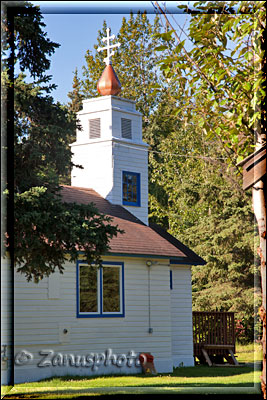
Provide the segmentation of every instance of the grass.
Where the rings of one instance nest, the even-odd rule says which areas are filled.
[[[80,377],[76,376],[56,377],[37,382],[17,384],[5,395],[5,399],[58,399],[63,398],[70,399],[93,396],[120,394],[181,394],[192,393],[199,394],[203,393],[208,394],[260,394],[260,376],[261,372],[259,366],[262,357],[259,344],[254,347],[253,345],[242,346],[238,344],[237,349],[238,362],[243,363],[240,367],[211,367],[203,366],[175,368],[172,374],[159,374],[155,376],[137,375],[127,375]],[[256,364],[258,367],[254,368]]]
[[[251,344],[244,345],[238,344],[236,346],[236,352],[238,357],[238,361],[241,363],[251,363],[258,362],[262,361],[263,358],[262,353],[262,346],[259,344],[255,343],[251,343]]]

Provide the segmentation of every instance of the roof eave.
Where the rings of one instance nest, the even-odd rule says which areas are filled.
[[[187,256],[183,261],[190,265],[206,265],[207,263],[203,258],[199,256],[193,251],[186,246],[173,236],[170,234],[157,224],[152,223],[148,225],[166,240],[168,241],[175,247],[181,251]],[[176,257],[170,257],[172,261],[170,263],[175,265],[175,261],[177,261]]]

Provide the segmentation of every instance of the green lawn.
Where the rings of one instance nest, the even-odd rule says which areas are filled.
[[[262,355],[262,346],[259,344],[250,343],[252,344],[245,345],[241,345],[237,344],[236,347],[236,352],[238,357],[238,361],[241,363],[249,363],[258,362],[262,361],[263,356]]]
[[[75,398],[89,396],[93,396],[119,394],[145,394],[149,393],[162,394],[208,393],[237,394],[260,394],[260,368],[261,352],[259,346],[248,345],[250,346],[237,346],[237,351],[238,361],[242,364],[238,367],[211,367],[203,366],[176,368],[172,374],[159,374],[155,376],[135,375],[127,376],[117,375],[113,376],[75,377],[70,376],[58,378],[52,378],[38,382],[21,384],[16,385],[5,396],[6,399],[40,399]]]

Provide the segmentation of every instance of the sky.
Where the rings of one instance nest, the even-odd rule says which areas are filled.
[[[43,16],[43,21],[46,25],[44,29],[49,39],[61,45],[50,58],[51,62],[50,70],[46,73],[52,76],[51,83],[55,83],[58,88],[51,93],[55,100],[65,104],[69,102],[68,94],[72,89],[73,73],[76,67],[78,68],[78,73],[81,78],[82,74],[82,66],[85,65],[85,55],[87,50],[95,51],[93,46],[96,42],[98,34],[98,30],[102,29],[104,19],[111,29],[111,33],[116,36],[121,26],[123,15],[128,19],[131,10],[135,13],[139,10],[143,11],[146,10],[152,22],[155,16],[154,9],[150,1],[120,1],[116,2],[98,1],[30,1],[34,5],[39,5]],[[168,8],[173,12],[177,12],[177,1],[167,2]],[[105,66],[103,63],[103,70]]]

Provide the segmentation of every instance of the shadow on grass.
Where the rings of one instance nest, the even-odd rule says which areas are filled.
[[[240,375],[248,373],[255,371],[260,370],[257,366],[257,369],[254,364],[247,365],[243,364],[244,365],[234,366],[215,367],[203,366],[204,365],[193,367],[183,367],[175,368],[171,376],[178,377],[208,377],[227,377]]]
[[[106,395],[128,395],[126,396],[133,395],[138,396],[146,394],[162,395],[189,394],[198,398],[200,394],[211,395],[222,395],[224,400],[226,395],[235,395],[235,400],[240,399],[245,400],[247,397],[252,395],[254,400],[261,399],[260,391],[260,387],[242,388],[237,385],[231,385],[231,387],[224,386],[218,387],[213,386],[209,387],[205,386],[201,387],[193,387],[191,385],[187,387],[141,387],[131,387],[91,388],[72,390],[74,389],[58,391],[52,391],[44,390],[33,393],[13,394],[8,395],[4,398],[13,399],[81,399],[87,397]]]
[[[203,366],[187,367],[180,367],[174,368],[173,373],[158,373],[157,375],[133,374],[119,374],[121,373],[110,375],[83,375],[85,376],[75,375],[55,376],[38,381],[39,382],[51,382],[54,380],[66,381],[73,380],[71,381],[94,380],[100,378],[104,379],[124,377],[129,378],[138,378],[159,377],[181,377],[185,378],[212,377],[224,377],[240,375],[252,372],[256,370],[253,365],[249,366],[243,365],[244,366],[234,367],[229,366],[223,367],[211,367],[201,365]]]
[[[218,367],[198,366],[196,367],[185,367],[175,368],[172,374],[167,374],[147,375],[142,374],[128,375],[123,374],[107,375],[80,376],[76,375],[56,376],[36,382],[26,384],[16,385],[14,391],[5,395],[5,399],[76,399],[104,395],[114,395],[167,394],[190,394],[194,395],[201,394],[232,394],[246,396],[249,392],[254,396],[260,395],[260,384],[254,384],[253,378],[253,374],[249,376],[247,381],[235,383],[223,382],[216,383],[212,382],[164,382],[164,377],[176,378],[208,378],[218,377],[218,381],[221,377],[233,377],[244,374],[248,374],[254,371],[253,366],[233,367]],[[139,381],[137,386],[127,381],[123,387],[123,380],[116,386],[116,380],[110,388],[105,380],[112,378],[123,378],[134,379],[138,378]],[[93,382],[90,386],[90,381],[96,380],[100,378],[100,382]],[[162,383],[155,379],[163,377]],[[145,379],[150,378],[149,383]],[[27,394],[28,388],[30,390]]]

